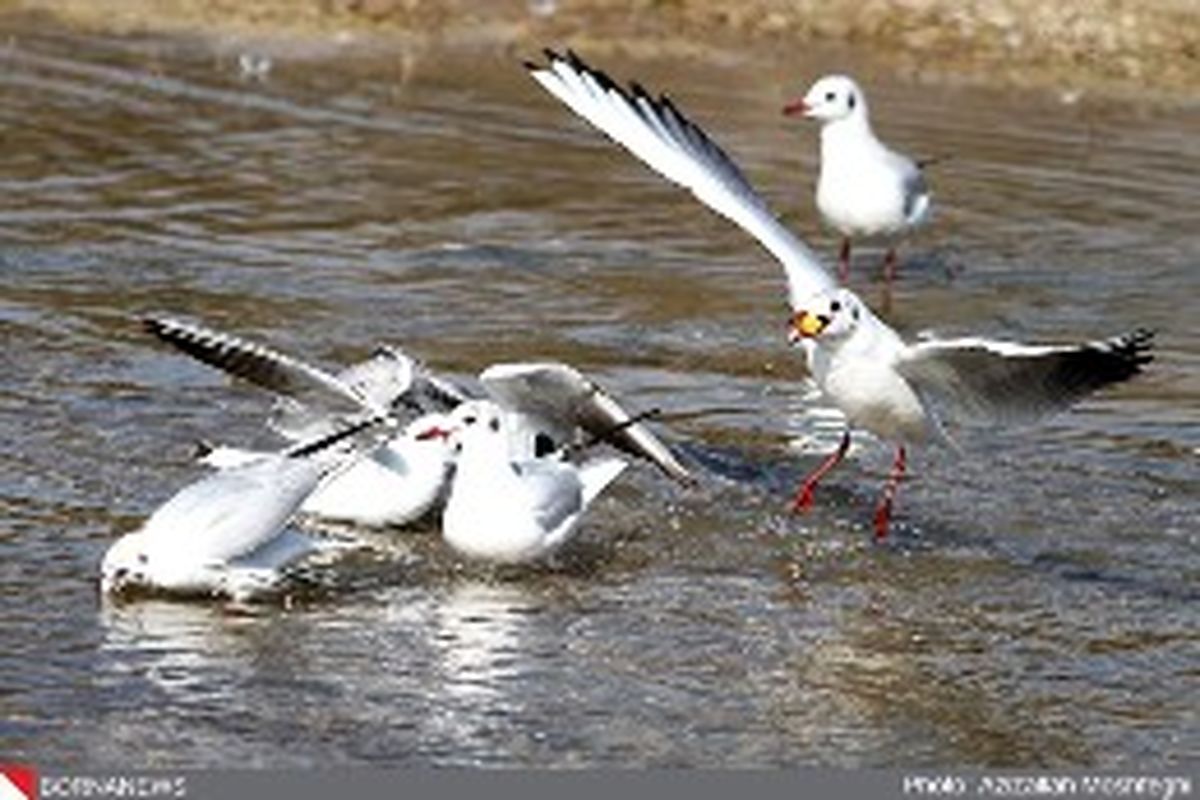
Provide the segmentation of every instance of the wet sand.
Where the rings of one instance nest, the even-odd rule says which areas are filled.
[[[1077,0],[1061,3],[1019,0],[961,2],[950,0],[748,0],[733,4],[718,0],[502,0],[486,3],[455,0],[0,0],[0,14],[49,14],[65,24],[110,33],[180,33],[238,41],[370,46],[402,41],[481,41],[527,51],[547,44],[583,47],[592,53],[626,47],[642,56],[743,48],[791,50],[849,46],[886,62],[912,80],[1059,87],[1066,96],[1093,90],[1162,95],[1188,100],[1200,89],[1200,13],[1192,0]]]

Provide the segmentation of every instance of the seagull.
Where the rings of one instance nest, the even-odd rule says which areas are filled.
[[[452,453],[444,439],[417,436],[420,432],[445,422],[445,413],[466,399],[457,387],[432,375],[424,366],[395,347],[379,347],[370,358],[334,374],[258,344],[201,325],[165,317],[149,317],[142,321],[146,330],[194,357],[282,394],[269,425],[288,440],[301,441],[327,435],[364,414],[407,422],[403,429],[374,448],[330,471],[317,489],[305,498],[300,510],[314,517],[370,527],[405,526],[429,514],[444,493],[452,463]],[[258,451],[201,445],[200,461],[218,469],[250,462],[269,454]]]
[[[811,508],[816,484],[846,455],[853,428],[863,429],[895,445],[895,459],[873,520],[877,540],[886,539],[898,486],[906,471],[907,445],[950,440],[942,421],[991,424],[1038,418],[1064,408],[1097,389],[1132,378],[1151,360],[1152,332],[1143,330],[1091,343],[1062,346],[1037,346],[972,337],[906,342],[849,289],[838,287],[810,249],[780,223],[728,155],[665,96],[654,98],[636,83],[626,89],[570,52],[565,56],[546,50],[547,64],[525,63],[532,77],[547,91],[669,181],[687,188],[700,202],[745,230],[779,261],[785,273],[789,300],[788,339],[804,353],[810,374],[824,396],[845,415],[847,427],[838,448],[802,482],[792,506],[797,512]]]
[[[470,395],[396,348],[380,348],[372,358],[335,375],[268,347],[194,323],[161,316],[144,318],[143,326],[161,340],[202,361],[284,396],[281,411],[272,419],[272,427],[293,439],[328,435],[340,425],[353,424],[361,415],[399,418],[417,408],[423,415],[407,421],[403,431],[351,465],[331,475],[304,504],[304,512],[365,525],[401,525],[428,512],[445,493],[454,458],[444,437],[435,434],[450,427],[445,415],[471,400],[489,400],[505,415],[504,429],[512,459],[524,461],[585,449],[602,442],[656,465],[661,472],[683,485],[694,485],[695,479],[674,454],[641,420],[650,414],[631,414],[609,393],[573,367],[559,362],[508,362],[491,365],[477,376],[482,391]],[[260,454],[227,447],[207,448],[202,460],[214,466],[244,463]],[[352,410],[335,413],[329,410],[341,404]]]
[[[285,568],[315,553],[334,547],[287,527],[287,523],[328,472],[338,467],[349,455],[344,442],[379,422],[367,420],[333,435],[211,473],[183,488],[156,510],[138,530],[125,534],[110,546],[101,562],[101,593],[117,595],[136,589],[206,596],[224,595],[244,600],[277,585]]]
[[[857,237],[882,237],[890,241],[884,262],[885,279],[890,283],[896,268],[895,239],[923,223],[931,213],[931,196],[920,164],[888,147],[876,137],[871,127],[865,94],[853,79],[844,75],[828,75],[817,80],[803,97],[785,106],[784,113],[788,115],[802,114],[821,123],[821,150],[820,171],[816,189],[816,204],[824,222],[842,235],[838,274],[844,283],[849,271],[851,239]]]
[[[428,431],[450,425],[448,415],[441,413],[429,413],[417,417],[400,432],[327,476],[320,486],[305,499],[299,510],[303,514],[317,518],[376,528],[405,526],[425,517],[442,497],[453,465],[453,453],[444,438],[428,435]],[[198,457],[201,463],[219,469],[242,465],[272,455],[268,452],[200,443]]]
[[[457,449],[456,469],[442,520],[443,539],[451,548],[468,557],[499,563],[520,563],[541,558],[559,549],[575,531],[584,512],[594,499],[628,466],[626,461],[613,457],[590,458],[579,463],[549,456],[514,459],[509,428],[514,417],[495,401],[477,400],[465,403],[452,413],[453,425],[445,432]]]

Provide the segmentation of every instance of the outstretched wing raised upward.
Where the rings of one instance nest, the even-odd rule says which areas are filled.
[[[563,56],[547,50],[547,65],[526,64],[533,78],[559,100],[665,178],[690,190],[699,201],[739,226],[763,245],[784,266],[792,308],[797,308],[814,295],[833,289],[837,285],[812,251],[780,223],[728,155],[666,97],[654,98],[635,83],[627,91],[602,72],[589,67],[573,53]]]
[[[305,402],[313,400],[322,404],[339,406],[344,409],[366,410],[376,414],[385,414],[385,406],[378,403],[361,387],[297,359],[256,343],[197,324],[166,317],[151,316],[141,319],[144,328],[159,339],[202,362],[276,393]]]

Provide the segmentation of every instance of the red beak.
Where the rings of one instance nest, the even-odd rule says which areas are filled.
[[[782,112],[785,116],[793,116],[805,114],[809,109],[809,107],[802,98],[789,103],[783,107]]]
[[[436,438],[447,439],[451,435],[451,431],[437,426],[433,426],[415,435],[416,441],[425,441]]]

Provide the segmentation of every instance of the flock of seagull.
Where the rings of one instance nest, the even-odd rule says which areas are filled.
[[[262,387],[276,396],[268,425],[285,443],[275,452],[205,444],[197,456],[209,471],[158,508],[140,528],[119,538],[101,560],[101,590],[115,595],[141,589],[205,596],[249,597],[277,588],[292,565],[316,553],[351,546],[336,537],[310,535],[291,524],[299,514],[369,527],[402,526],[439,512],[444,543],[467,558],[515,564],[546,557],[571,538],[590,503],[637,458],[685,486],[696,483],[691,471],[644,423],[655,411],[632,413],[589,378],[565,363],[544,362],[492,364],[478,375],[478,388],[470,392],[395,347],[379,347],[369,359],[333,373],[253,342],[191,322],[156,315],[142,320],[148,333],[202,362]],[[993,423],[1034,419],[1068,406],[1096,389],[1131,378],[1149,361],[1152,333],[1142,330],[1082,345],[1042,346],[970,337],[906,342],[845,285],[852,239],[887,241],[884,272],[893,280],[896,241],[928,218],[933,203],[920,164],[888,148],[872,132],[865,96],[851,77],[826,75],[783,111],[814,119],[821,124],[821,156],[815,203],[824,221],[842,236],[837,279],[770,210],[728,155],[665,96],[655,97],[636,83],[624,87],[572,54],[547,51],[543,62],[525,64],[532,78],[562,103],[664,178],[689,190],[701,203],[739,226],[780,262],[787,282],[789,343],[803,352],[812,380],[847,421],[841,443],[800,485],[792,505],[797,512],[810,508],[819,482],[845,455],[855,428],[895,445],[894,464],[874,514],[875,538],[885,539],[909,444],[951,442],[942,422]]]

